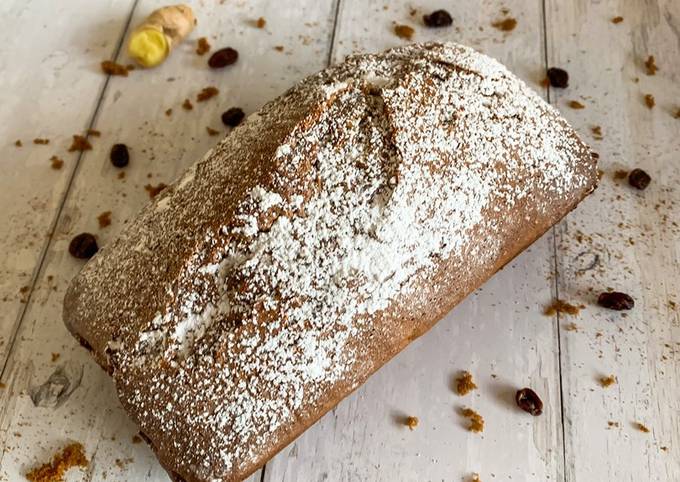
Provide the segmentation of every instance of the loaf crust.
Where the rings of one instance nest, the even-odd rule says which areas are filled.
[[[64,302],[64,323],[113,377],[123,406],[138,424],[164,467],[179,481],[236,481],[245,478],[366,380],[373,373],[566,214],[597,185],[597,168],[588,148],[559,114],[498,62],[457,44],[428,43],[396,48],[380,54],[355,56],[304,80],[254,114],[142,210],[114,241],[102,249],[71,283]]]

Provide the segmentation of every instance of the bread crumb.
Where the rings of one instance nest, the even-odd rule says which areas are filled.
[[[470,424],[468,428],[469,431],[477,433],[483,432],[484,428],[484,420],[482,416],[475,411],[469,408],[464,408],[461,412],[462,416],[470,420]]]
[[[397,36],[402,39],[411,40],[415,32],[415,31],[412,27],[405,25],[398,24],[394,26],[394,31]]]
[[[584,109],[585,107],[585,105],[575,100],[571,100],[568,104],[570,108],[575,109]]]
[[[155,198],[161,191],[167,187],[167,185],[163,183],[159,183],[156,187],[150,184],[145,185],[144,187],[145,189],[148,193],[151,199]]]
[[[33,143],[37,145],[46,145],[50,143],[49,139],[43,138],[35,138],[34,140],[33,138]]]
[[[100,214],[97,218],[98,222],[100,228],[104,228],[109,226],[110,224],[111,226],[111,211],[105,211]]]
[[[211,47],[206,37],[202,37],[198,39],[197,44],[196,53],[200,56],[201,56],[210,51]]]
[[[615,24],[619,24],[619,23],[623,22],[624,18],[621,16],[616,16],[611,19],[611,22]]]
[[[656,105],[654,96],[651,94],[646,94],[644,97],[645,105],[650,109],[651,109]]]
[[[190,100],[189,99],[185,99],[182,105],[182,108],[186,110],[192,110],[193,108],[193,106]]]
[[[655,57],[651,54],[647,59],[644,64],[646,68],[646,75],[651,76],[655,75],[658,70],[659,70],[655,63]]]
[[[72,467],[87,467],[88,463],[82,444],[78,443],[73,443],[63,448],[60,453],[55,454],[51,462],[32,470],[26,474],[26,478],[32,482],[63,482],[65,473]]]
[[[56,362],[60,357],[60,353],[54,352],[52,353],[51,354],[51,360],[52,362]]]
[[[456,380],[456,391],[458,395],[463,396],[474,390],[478,388],[474,382],[471,373],[467,371],[463,371],[460,376]]]
[[[221,133],[219,132],[221,131],[212,128],[208,126],[206,126],[206,129],[209,135],[211,136],[215,136]]]
[[[255,22],[255,26],[260,29],[262,29],[264,28],[266,24],[266,20],[262,17],[259,17]]]
[[[209,99],[218,95],[219,91],[216,87],[212,86],[211,86],[203,88],[197,95],[197,99],[196,97],[197,102],[203,102]]]
[[[645,433],[649,433],[650,431],[650,429],[643,424],[639,422],[635,422],[634,425],[638,430]]]
[[[51,164],[51,168],[55,170],[59,170],[63,167],[64,161],[55,155],[54,155],[50,158]]]
[[[413,430],[418,426],[419,420],[417,417],[411,416],[409,416],[405,418],[404,424],[411,430]]]
[[[503,20],[491,23],[493,27],[501,31],[509,32],[515,29],[517,25],[517,20],[514,18],[508,18]]]
[[[543,314],[546,316],[552,316],[558,313],[562,313],[574,316],[579,314],[581,308],[582,309],[586,307],[583,305],[576,306],[563,300],[556,299],[552,304],[545,308]]]
[[[92,146],[86,137],[79,135],[73,135],[72,143],[67,152],[72,152],[77,151],[81,152],[91,150]]]
[[[617,383],[617,379],[614,375],[610,375],[610,376],[600,378],[599,381],[602,387],[606,388],[612,385]]]
[[[103,72],[108,75],[119,76],[127,77],[129,69],[125,66],[112,61],[108,60],[101,62],[101,67]]]

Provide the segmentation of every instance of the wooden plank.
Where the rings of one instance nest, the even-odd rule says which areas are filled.
[[[677,223],[680,219],[680,167],[678,163],[680,120],[673,116],[680,106],[678,53],[680,46],[680,5],[677,1],[639,2],[612,0],[597,2],[548,0],[546,4],[548,63],[566,68],[570,74],[570,87],[565,90],[551,90],[551,99],[599,152],[604,175],[597,191],[560,228],[558,256],[560,297],[588,306],[577,319],[561,319],[561,325],[574,321],[580,328],[578,332],[561,332],[562,341],[566,426],[567,480],[667,481],[680,480],[680,293],[680,230]],[[595,306],[597,294],[610,288],[631,294],[637,305],[629,313],[621,314]],[[644,193],[631,188],[625,180],[614,180],[615,170],[628,170],[640,166],[654,179]],[[653,76],[647,75],[644,61],[653,54],[660,70]],[[599,385],[598,378],[615,374],[619,383],[605,389]],[[652,110],[645,105],[644,94],[652,94],[657,104]],[[586,109],[574,110],[565,106],[572,99],[583,103]],[[597,141],[590,128],[600,125],[603,138]],[[645,434],[635,427],[641,422],[652,431]],[[623,22],[615,24],[610,19],[622,15]],[[619,425],[609,427],[609,420]]]
[[[550,277],[553,269],[553,239],[549,233],[453,311],[431,331],[413,344],[265,466],[265,481],[432,481],[471,480],[472,473],[479,473],[482,480],[505,480],[522,481],[562,479],[562,444],[557,335],[556,323],[542,315],[542,307],[551,301]],[[500,59],[538,90],[544,69],[542,14],[539,2],[509,1],[501,2],[456,2],[453,27],[428,31],[422,24],[422,15],[442,6],[441,2],[424,1],[411,17],[411,1],[394,1],[386,8],[383,1],[343,0],[340,7],[333,58],[336,62],[352,51],[376,51],[404,43],[393,34],[393,22],[409,25],[417,29],[413,41],[450,40],[468,44]],[[516,389],[532,385],[541,395],[546,405],[544,416],[535,419],[518,410],[513,399]],[[480,389],[462,398],[453,393],[452,381],[460,370],[471,370]],[[457,410],[468,405],[483,415],[487,423],[482,434],[469,433]],[[518,19],[518,27],[510,33],[501,33],[489,25],[508,16]],[[401,421],[404,416],[417,416],[421,423],[411,432]],[[502,6],[509,9],[507,16],[501,13]]]
[[[111,78],[95,126],[102,134],[82,159],[56,227],[15,344],[1,379],[8,386],[0,392],[0,444],[4,449],[0,459],[0,480],[15,480],[30,467],[49,458],[56,448],[70,440],[82,441],[92,462],[85,480],[168,480],[145,444],[131,444],[136,429],[121,409],[109,379],[67,332],[61,321],[62,300],[68,282],[83,264],[66,253],[72,236],[85,230],[96,234],[100,244],[106,244],[149,198],[144,186],[170,182],[178,173],[201,156],[220,138],[207,135],[206,126],[225,132],[219,116],[227,107],[240,106],[248,113],[255,111],[261,104],[287,89],[294,81],[323,67],[327,60],[335,11],[331,3],[310,1],[267,2],[263,1],[194,4],[199,23],[191,41],[181,45],[163,66],[153,70],[132,72],[128,78]],[[44,383],[61,363],[84,371],[81,385],[60,408],[36,408],[30,396],[31,389]],[[237,64],[222,71],[208,70],[206,58],[195,55],[196,38],[207,35],[214,48],[231,46],[241,53]],[[112,143],[125,142],[130,148],[130,165],[122,171],[113,167],[107,158]],[[164,2],[160,0],[140,0],[135,10],[133,25]],[[198,104],[194,98],[202,88],[213,85],[221,90],[217,97]],[[111,226],[99,228],[97,215],[111,210]],[[190,98],[195,106],[191,111],[182,110],[183,99]],[[267,19],[265,29],[257,29],[253,22],[260,17]],[[164,114],[168,108],[174,109],[170,117]],[[125,179],[118,179],[119,172],[125,172]],[[53,363],[52,353],[60,354]],[[251,480],[261,480],[258,473]]]
[[[79,157],[78,153],[67,153],[72,134],[82,134],[88,128],[107,77],[100,70],[99,63],[113,55],[119,43],[132,8],[133,0],[98,2],[74,0],[68,2],[8,0],[0,3],[0,91],[3,97],[0,112],[0,158],[3,164],[0,179],[0,250],[3,254],[0,258],[0,366],[4,365],[8,350],[33,286],[36,269],[41,261],[50,231]],[[54,154],[65,161],[61,170],[52,170],[50,159]],[[35,145],[34,138],[49,139],[49,145]],[[23,147],[15,146],[15,140],[21,140]]]

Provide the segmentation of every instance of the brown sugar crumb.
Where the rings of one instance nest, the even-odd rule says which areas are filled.
[[[611,22],[614,24],[618,24],[622,22],[623,22],[624,18],[621,16],[616,16],[611,19]]]
[[[571,100],[573,101],[569,101],[568,106],[573,109],[584,109],[585,107],[585,105],[575,100]]]
[[[201,56],[210,51],[211,47],[206,37],[201,37],[200,39],[199,37],[197,44],[196,53],[200,56]]]
[[[209,99],[218,95],[219,94],[219,90],[215,87],[211,86],[203,88],[197,95],[197,99],[196,97],[197,102],[203,102]]]
[[[172,108],[168,108],[165,112],[165,115],[169,117],[172,115],[173,110]]]
[[[121,76],[127,77],[129,69],[126,66],[107,60],[102,62],[101,63],[101,67],[103,72],[108,75]]]
[[[509,32],[515,29],[517,25],[517,20],[514,18],[508,18],[503,20],[491,23],[493,27],[501,31]]]
[[[656,105],[654,96],[651,94],[646,94],[644,97],[645,105],[650,109],[651,109]]]
[[[634,425],[638,430],[645,433],[649,433],[650,431],[650,429],[643,424],[639,422],[635,422]]]
[[[193,108],[193,106],[190,100],[189,99],[185,99],[182,105],[182,108],[186,110],[192,110]]]
[[[157,186],[153,186],[150,184],[145,185],[144,187],[147,192],[148,192],[151,199],[155,198],[163,189],[167,187],[167,185],[163,183],[159,183]]]
[[[110,226],[111,224],[111,211],[105,211],[100,214],[97,218],[98,222],[100,228],[104,228]]]
[[[612,385],[617,383],[617,378],[613,375],[612,375],[605,377],[601,377],[599,380],[600,385],[604,388],[610,387]]]
[[[137,444],[142,442],[142,438],[137,435],[134,435],[132,438],[132,442],[133,444]]]
[[[15,146],[17,147],[21,147],[23,146],[22,141],[17,139],[14,143]],[[680,111],[679,112],[680,114]]]
[[[646,74],[650,76],[651,76],[655,75],[658,70],[659,70],[655,63],[655,57],[651,54],[647,59],[644,64],[646,69]]]
[[[101,132],[99,130],[93,129],[89,129],[86,131],[87,135],[88,135],[96,137],[100,137],[101,136]]]
[[[59,170],[63,167],[64,161],[55,155],[54,155],[50,158],[51,164],[51,168],[55,170]]]
[[[52,362],[56,362],[60,357],[60,353],[54,352],[52,353],[51,354],[51,360]]]
[[[563,328],[567,331],[576,332],[578,332],[579,326],[572,322],[568,324]]]
[[[284,46],[280,45],[278,45],[273,48],[279,52],[283,52],[284,50]]]
[[[407,40],[411,40],[415,32],[415,31],[412,27],[405,25],[397,24],[394,28],[394,32],[399,38]]]
[[[46,145],[50,143],[49,139],[43,138],[37,138],[33,139],[33,144],[40,145]]]
[[[417,417],[411,416],[409,416],[405,418],[404,423],[410,430],[413,430],[418,426],[419,420]]]
[[[467,371],[463,371],[460,376],[456,380],[456,391],[458,395],[463,396],[474,390],[478,388],[474,382],[471,373]]]
[[[462,416],[470,420],[470,424],[468,428],[469,431],[477,433],[483,432],[484,428],[484,420],[482,416],[475,411],[469,408],[464,408],[461,412]]]
[[[255,26],[260,29],[263,29],[266,25],[266,21],[263,17],[259,17],[255,22]]]
[[[206,129],[209,135],[211,136],[215,136],[221,133],[219,132],[221,131],[212,128],[208,126],[206,126]]]
[[[73,140],[71,146],[69,147],[68,152],[72,152],[77,151],[81,152],[91,150],[92,146],[86,137],[79,135],[73,135]]]
[[[87,467],[88,463],[82,444],[78,443],[72,443],[64,448],[60,453],[55,454],[51,462],[32,470],[26,474],[26,479],[32,482],[63,482],[65,473],[72,467]]]
[[[608,421],[608,427],[613,428],[618,428],[619,426],[619,422],[612,421]]]
[[[613,177],[615,180],[619,180],[626,179],[628,176],[628,171],[626,170],[616,170],[613,175]]]
[[[572,315],[578,315],[581,309],[586,307],[583,305],[576,306],[563,300],[556,299],[552,304],[545,308],[544,315],[548,316],[552,316],[558,313],[562,313]]]
[[[601,126],[597,125],[591,127],[591,131],[593,135],[593,137],[597,140],[602,140],[603,138],[602,130]]]

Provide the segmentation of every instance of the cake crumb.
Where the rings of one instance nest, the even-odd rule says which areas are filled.
[[[221,131],[212,128],[208,126],[206,126],[206,129],[209,135],[211,136],[215,136],[221,133],[219,132]]]
[[[86,134],[94,137],[99,137],[101,136],[101,132],[99,130],[93,129],[88,129],[86,132]]]
[[[656,105],[654,96],[651,94],[645,94],[644,98],[645,104],[649,109],[651,109]]]
[[[650,429],[643,424],[639,422],[635,422],[634,425],[638,430],[645,433],[649,433],[650,431]]]
[[[477,473],[473,473],[471,477],[471,482],[482,482],[479,475]]]
[[[655,57],[651,54],[647,59],[644,64],[646,69],[646,75],[651,76],[655,75],[658,70],[659,70],[655,63]]]
[[[144,187],[145,189],[148,193],[151,199],[155,198],[161,191],[167,187],[167,185],[163,183],[159,183],[156,187],[150,184],[145,185]]]
[[[614,24],[618,24],[622,22],[623,22],[624,18],[621,16],[616,16],[611,19],[611,22]]]
[[[263,29],[266,25],[266,21],[263,17],[259,17],[255,22],[255,26],[260,29]]]
[[[282,45],[276,45],[278,46],[274,46],[274,49],[278,51],[279,52],[283,52],[284,50],[284,46]]]
[[[51,168],[55,170],[59,170],[63,167],[64,161],[55,155],[54,155],[50,158],[51,164]]]
[[[109,60],[101,62],[101,68],[104,73],[108,75],[119,76],[127,77],[129,69],[125,66]]]
[[[168,108],[165,112],[165,115],[169,117],[172,115],[173,110],[172,108]]]
[[[610,387],[612,385],[617,383],[617,378],[613,375],[612,375],[605,377],[601,377],[599,380],[600,385],[604,388]]]
[[[612,421],[608,421],[608,427],[613,428],[618,428],[620,426],[619,422]]]
[[[405,25],[397,24],[399,25],[395,25],[394,30],[395,33],[399,38],[407,40],[411,40],[415,32],[413,28],[409,26]]]
[[[60,353],[56,352],[52,352],[54,353],[51,353],[51,360],[52,362],[56,362],[60,357]]]
[[[613,178],[616,180],[622,180],[627,178],[629,173],[629,171],[625,170],[616,170],[615,172],[614,170]]]
[[[576,306],[570,303],[560,299],[556,299],[555,301],[545,308],[543,314],[546,316],[552,316],[558,313],[568,314],[573,316],[578,315],[581,309],[586,307],[583,305]]]
[[[87,467],[88,463],[82,444],[76,442],[65,447],[58,453],[54,455],[52,461],[32,470],[26,474],[26,479],[32,482],[60,482],[64,481],[64,475],[71,467]]]
[[[125,173],[126,175],[125,171],[122,171],[118,173],[117,177],[118,179],[122,179],[125,178]]]
[[[597,140],[602,140],[603,138],[602,130],[601,126],[597,125],[591,127],[591,131],[593,135],[593,137]]]
[[[142,438],[141,437],[137,435],[133,435],[132,439],[132,443],[134,444],[138,444],[142,442]]]
[[[565,331],[578,332],[579,327],[578,326],[578,325],[572,322],[564,326]]]
[[[198,39],[197,44],[196,53],[200,56],[201,56],[210,51],[211,47],[211,46],[206,37],[202,37]]]
[[[514,18],[508,18],[503,20],[491,23],[491,25],[498,30],[506,32],[509,32],[515,29],[517,25],[517,20]]]
[[[220,90],[213,86],[209,86],[204,88],[198,93],[196,98],[197,102],[203,102],[209,99],[218,95]]]
[[[418,426],[419,420],[417,417],[411,416],[409,416],[405,418],[404,423],[410,430],[413,430]]]
[[[46,145],[50,143],[49,139],[43,138],[35,138],[34,140],[33,138],[33,143],[37,145]]]
[[[15,146],[18,147],[22,147],[23,145],[21,140],[17,139],[14,143]],[[679,112],[680,114],[680,109]]]
[[[467,371],[463,371],[460,376],[456,380],[456,391],[458,395],[463,396],[474,390],[478,388],[474,382],[471,373]]]
[[[464,408],[461,412],[462,416],[470,420],[470,424],[468,428],[469,431],[477,433],[483,432],[484,428],[484,420],[482,416],[478,413],[472,409],[468,408]]]
[[[182,108],[186,110],[192,110],[193,108],[193,106],[190,100],[189,99],[185,99],[182,105]]]
[[[72,143],[67,152],[73,152],[77,151],[81,152],[91,150],[92,146],[86,137],[79,135],[73,135]]]
[[[585,105],[575,100],[570,100],[568,104],[570,108],[575,109],[584,109],[585,107]]]
[[[97,216],[98,223],[100,228],[104,228],[110,226],[111,224],[111,216],[112,212],[110,211],[106,211]]]

